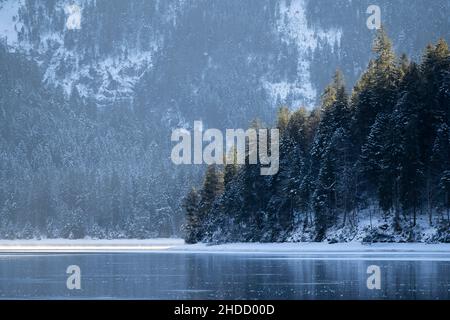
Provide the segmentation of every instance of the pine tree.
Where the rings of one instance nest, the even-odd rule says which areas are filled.
[[[380,113],[377,117],[372,127],[366,143],[362,148],[360,159],[362,173],[367,183],[366,187],[371,193],[375,192],[379,205],[386,215],[394,208],[395,210],[395,220],[397,230],[400,217],[400,213],[396,204],[398,199],[397,168],[395,160],[396,158],[396,150],[395,135],[393,129],[391,114]]]
[[[225,162],[224,171],[224,188],[227,189],[239,170],[239,166],[237,163],[238,159],[237,158],[237,151],[236,147],[233,147],[229,152],[229,154]]]
[[[354,122],[355,129],[353,139],[357,142],[356,146],[360,148],[364,143],[364,139],[368,136],[370,129],[379,113],[391,113],[396,102],[397,94],[397,88],[401,75],[397,62],[392,43],[383,27],[378,32],[373,45],[373,51],[376,56],[369,64],[369,67],[355,88],[352,99],[353,108],[355,112],[354,117]]]
[[[204,181],[203,186],[200,192],[199,219],[200,229],[199,238],[201,239],[206,236],[209,231],[208,226],[214,218],[215,213],[211,211],[213,205],[216,200],[223,191],[223,175],[218,169],[216,165],[211,165],[207,168]]]
[[[450,124],[450,113],[449,109],[450,101],[450,52],[447,43],[442,39],[435,45],[429,45],[426,50],[420,67],[423,74],[424,81],[423,85],[424,91],[424,111],[422,115],[424,127],[422,129],[423,143],[422,148],[430,155],[432,146],[436,136],[437,129],[444,123]]]
[[[280,170],[276,176],[271,179],[270,184],[271,197],[266,211],[269,219],[267,228],[270,230],[270,237],[266,237],[268,241],[275,241],[280,238],[284,234],[293,230],[296,218],[295,214],[299,211],[298,207],[299,199],[299,191],[301,183],[301,175],[304,164],[304,158],[308,151],[307,130],[308,113],[302,108],[291,114],[287,109],[283,112],[279,112],[277,122],[277,126],[280,130],[281,134],[280,151]]]
[[[290,108],[284,107],[280,107],[277,114],[277,127],[280,131],[281,134],[286,130],[289,122],[289,120],[291,113],[289,109]]]
[[[321,161],[319,175],[316,184],[315,191],[313,197],[313,206],[315,213],[316,239],[318,241],[322,241],[328,228],[332,226],[335,217],[336,193],[336,179],[335,162],[331,150],[327,149],[324,156]]]
[[[400,79],[404,79],[402,78],[409,72],[411,64],[411,62],[408,56],[404,53],[400,56],[398,63],[398,67],[400,74]]]
[[[182,205],[185,212],[185,218],[186,220],[184,228],[185,234],[185,242],[189,244],[197,243],[200,239],[199,234],[201,227],[199,219],[199,202],[200,198],[195,188],[192,188],[191,190],[185,198]]]
[[[447,170],[443,172],[443,173],[440,180],[440,186],[444,201],[444,207],[446,211],[447,219],[447,223],[450,223],[450,170]]]
[[[313,184],[315,189],[313,195],[313,206],[315,213],[315,222],[317,235],[317,239],[320,240],[324,237],[326,230],[336,221],[337,215],[337,191],[339,168],[347,167],[347,163],[349,160],[350,150],[340,150],[342,154],[335,147],[336,140],[348,139],[346,132],[350,122],[350,117],[349,100],[346,91],[342,73],[338,70],[334,76],[332,84],[327,87],[322,97],[322,118],[313,145],[311,152],[311,167],[313,171],[309,173],[309,177],[317,177],[317,179]],[[340,164],[337,159],[341,160]]]
[[[413,226],[416,226],[417,212],[423,200],[421,197],[423,192],[424,170],[424,162],[422,158],[420,142],[422,140],[420,135],[421,129],[424,125],[422,117],[423,112],[423,108],[421,88],[423,86],[419,69],[415,63],[411,63],[406,71],[399,88],[399,99],[393,115],[394,123],[394,148],[396,155],[392,159],[397,163],[391,163],[392,167],[398,167],[398,180],[400,196],[400,201],[404,211],[413,210]]]
[[[450,124],[450,83],[450,52],[445,41],[441,39],[436,45],[427,45],[420,68],[422,75],[422,83],[421,90],[423,97],[422,110],[420,116],[422,123],[419,129],[420,133],[420,137],[418,143],[420,146],[422,160],[426,166],[425,172],[426,184],[427,207],[430,225],[432,222],[432,213],[434,206],[438,204],[439,182],[448,162],[445,158],[448,143],[446,138],[447,134],[447,129]]]
[[[435,203],[437,206],[446,210],[448,216],[448,186],[447,181],[449,180],[450,164],[450,129],[448,125],[444,123],[440,127],[437,132],[437,136],[433,146],[433,149],[430,164],[430,169],[431,175],[430,184],[434,187],[433,191],[433,207]]]

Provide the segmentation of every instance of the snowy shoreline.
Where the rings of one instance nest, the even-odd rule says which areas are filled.
[[[215,245],[205,244],[186,245],[182,239],[160,239],[138,240],[93,240],[89,239],[77,240],[55,239],[46,239],[44,240],[0,240],[0,253],[78,253],[103,252],[107,253],[148,252],[199,253],[251,253],[260,254],[264,253],[273,254],[357,254],[365,253],[374,254],[439,254],[450,255],[450,244],[398,243],[384,243],[364,244],[356,242],[331,244],[325,243],[235,243]]]

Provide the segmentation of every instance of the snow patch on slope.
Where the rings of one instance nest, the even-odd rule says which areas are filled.
[[[41,28],[41,32],[37,42],[31,39],[29,27],[22,30],[20,10],[29,10],[21,0],[0,0],[0,39],[5,38],[11,50],[16,50],[26,53],[30,58],[35,60],[42,68],[44,72],[44,81],[48,86],[59,87],[69,96],[75,87],[83,98],[93,98],[97,105],[102,106],[131,100],[133,95],[135,86],[145,71],[151,68],[154,55],[162,45],[162,39],[157,38],[150,44],[148,50],[128,49],[124,45],[114,54],[98,56],[93,59],[87,59],[83,50],[77,47],[69,48],[65,45],[65,38],[68,33],[74,32],[83,33],[83,26],[78,30],[68,30],[65,24],[58,27],[61,18],[67,18],[66,6],[75,4],[82,10],[85,5],[92,3],[92,0],[60,1],[56,2],[51,14],[47,15],[47,10],[42,9],[44,24]],[[183,8],[184,0],[180,0],[179,5],[174,4],[171,10],[174,15]],[[24,35],[21,39],[17,36],[21,29]],[[36,6],[41,7],[42,3],[37,2]],[[167,17],[173,16],[169,13]]]
[[[334,29],[324,30],[320,28],[314,28],[308,25],[305,0],[296,0],[288,1],[284,0],[280,3],[279,10],[279,19],[277,23],[277,31],[281,36],[282,41],[291,45],[295,45],[298,53],[297,73],[297,77],[296,81],[292,83],[284,82],[273,83],[263,79],[263,86],[272,98],[274,104],[293,96],[295,106],[301,105],[313,107],[317,99],[317,92],[313,85],[311,80],[310,67],[314,52],[321,49],[321,45],[326,43],[332,48],[340,48],[342,34],[342,30],[338,29]]]
[[[85,98],[90,97],[95,99],[99,105],[104,105],[114,102],[130,99],[134,91],[134,87],[145,71],[152,67],[152,62],[153,52],[143,52],[135,51],[124,56],[109,56],[95,62],[84,64],[79,63],[80,58],[76,52],[67,50],[61,45],[59,49],[53,53],[52,57],[44,74],[44,80],[48,85],[61,86],[66,94],[70,95],[73,89],[77,88],[80,96]],[[70,69],[60,73],[61,68]],[[53,41],[57,41],[58,37],[53,37]],[[158,49],[155,44],[154,52]]]
[[[16,45],[18,41],[18,31],[20,31],[22,24],[18,20],[19,9],[22,4],[22,0],[8,0],[4,1],[0,1],[0,34],[2,38],[6,39],[6,43],[11,46]]]

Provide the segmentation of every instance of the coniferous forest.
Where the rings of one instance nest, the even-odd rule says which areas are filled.
[[[420,62],[411,61],[407,55],[396,56],[392,43],[383,28],[376,36],[373,46],[373,58],[353,89],[346,87],[343,73],[337,71],[330,84],[323,92],[320,106],[311,111],[301,108],[295,110],[285,107],[279,109],[276,126],[280,131],[280,172],[274,176],[261,176],[258,165],[239,166],[230,162],[223,167],[211,166],[207,169],[203,184],[199,190],[193,189],[184,199],[186,222],[184,226],[186,242],[243,242],[318,241],[339,242],[356,240],[367,242],[406,242],[411,241],[450,242],[450,51],[444,39],[427,46]]]
[[[83,100],[75,87],[68,99],[60,90],[46,87],[42,81],[42,72],[36,64],[20,53],[9,52],[7,47],[0,44],[0,239],[62,238],[77,239],[88,237],[99,238],[147,238],[172,236],[178,232],[182,219],[173,208],[180,207],[166,195],[182,198],[182,194],[172,185],[160,186],[157,182],[164,174],[155,164],[156,129],[147,121],[128,108],[99,109],[91,100]],[[174,172],[172,179],[181,179],[181,174]]]

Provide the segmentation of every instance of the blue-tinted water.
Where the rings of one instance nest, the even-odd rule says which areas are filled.
[[[432,261],[425,256],[421,262],[416,256],[411,260],[407,256],[387,257],[365,255],[355,256],[292,255],[189,253],[168,253],[104,254],[44,254],[0,255],[0,298],[51,299],[71,298],[76,299],[94,298],[105,299],[450,299],[450,262],[448,258]],[[81,290],[69,290],[66,286],[67,277],[66,270],[69,265],[78,265],[81,270]],[[379,265],[381,272],[381,290],[371,290],[367,289],[367,268],[371,265]]]

